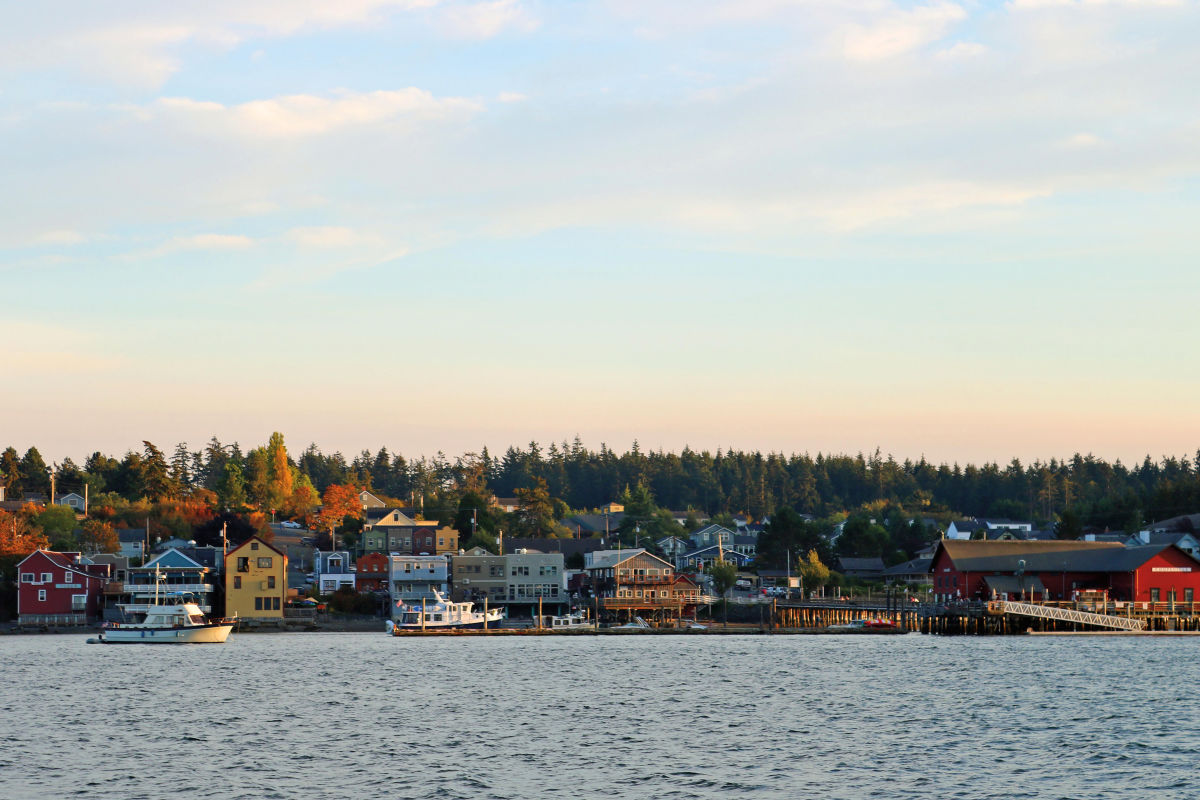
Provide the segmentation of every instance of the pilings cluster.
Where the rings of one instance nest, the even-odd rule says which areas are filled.
[[[916,612],[917,628],[921,633],[941,635],[1007,635],[1036,633],[1107,632],[1105,628],[1073,622],[1012,614],[989,614],[987,602],[966,602],[938,603],[921,604]],[[1145,633],[1200,633],[1200,614],[1189,606],[1139,608],[1135,606],[1120,613],[1115,607],[1087,609],[1093,611],[1145,620]]]
[[[906,631],[917,631],[919,623],[917,609],[900,606],[872,606],[783,601],[774,603],[772,618],[778,627],[790,629],[822,629],[834,625],[843,625],[855,620],[886,620]]]

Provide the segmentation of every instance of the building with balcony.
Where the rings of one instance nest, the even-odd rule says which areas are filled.
[[[201,563],[175,548],[171,548],[141,566],[128,568],[122,589],[120,602],[128,613],[143,614],[154,604],[156,593],[161,598],[166,592],[176,593],[185,592],[193,595],[197,604],[205,614],[213,614],[218,605],[218,571]],[[109,606],[106,616],[115,618],[112,597],[111,591]]]
[[[398,620],[406,605],[420,605],[422,601],[433,602],[435,590],[444,596],[449,594],[449,560],[442,556],[429,555],[425,556],[393,553],[388,556],[389,591],[393,618]]]
[[[287,594],[287,556],[255,535],[232,550],[225,557],[225,571],[226,615],[254,619],[283,619],[284,598]]]
[[[653,599],[668,598],[671,594],[670,587],[676,575],[673,566],[665,560],[649,553],[643,548],[629,549],[596,551],[585,555],[585,569],[588,573],[590,586],[594,595],[601,598],[624,598]]]
[[[597,600],[601,614],[610,618],[627,619],[636,616],[648,616],[663,622],[686,616],[689,605],[694,615],[695,599],[688,603],[690,588],[686,583],[677,583],[678,575],[670,563],[640,548],[597,551],[585,556],[585,569],[588,575],[587,586]]]

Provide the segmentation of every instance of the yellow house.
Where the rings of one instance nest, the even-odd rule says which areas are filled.
[[[287,556],[255,535],[225,555],[225,575],[226,615],[247,618],[269,618],[282,619],[284,615],[283,609],[287,592]]]

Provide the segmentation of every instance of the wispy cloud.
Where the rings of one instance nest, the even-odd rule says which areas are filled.
[[[164,119],[178,122],[192,130],[199,129],[213,133],[265,139],[291,138],[320,135],[342,128],[370,125],[403,118],[427,120],[444,118],[457,114],[471,114],[483,109],[477,101],[461,98],[436,98],[428,91],[412,87],[393,91],[354,92],[342,89],[331,96],[291,95],[230,105],[181,97],[163,98],[149,105],[131,109],[141,120]]]
[[[248,236],[227,234],[206,233],[174,237],[151,249],[138,251],[126,254],[125,259],[136,260],[157,258],[178,253],[197,251],[233,251],[249,249],[255,245],[255,241]]]
[[[846,26],[843,32],[843,52],[848,59],[856,61],[872,61],[890,58],[907,53],[943,38],[953,25],[965,19],[967,14],[964,8],[954,3],[941,2],[905,10],[894,10],[869,24],[853,24]]]
[[[21,31],[13,25],[10,39],[0,30],[0,68],[23,70],[48,64],[70,65],[90,77],[146,88],[159,87],[182,67],[184,49],[191,44],[224,51],[251,41],[375,23],[393,13],[415,12],[414,21],[428,20],[434,28],[454,37],[483,39],[509,29],[530,30],[538,25],[536,19],[516,0],[485,0],[481,2],[445,2],[441,0],[338,0],[334,2],[296,2],[292,0],[211,0],[202,4],[162,3],[142,5],[115,25],[109,7],[78,7],[71,13],[29,14],[34,24]]]
[[[484,2],[462,3],[448,7],[440,17],[439,27],[450,36],[468,39],[487,39],[509,30],[524,33],[532,32],[540,25],[539,20],[518,0],[488,0]]]

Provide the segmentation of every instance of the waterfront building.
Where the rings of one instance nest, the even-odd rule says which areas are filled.
[[[673,566],[665,560],[649,553],[643,548],[596,551],[585,555],[585,566],[593,594],[601,598],[656,599],[668,598],[675,573]]]
[[[82,557],[80,553],[38,550],[24,558],[17,566],[18,582],[17,602],[18,622],[24,624],[83,625],[94,621],[100,617],[102,592],[110,574],[111,566],[107,564],[96,564]]]
[[[525,617],[535,615],[537,605],[541,604],[544,613],[550,613],[547,604],[559,605],[566,601],[563,553],[543,553],[532,549],[521,548],[504,557],[507,576],[505,600],[509,610],[509,616]]]
[[[284,600],[287,595],[287,555],[258,537],[254,536],[229,552],[225,557],[226,615],[247,618],[283,619]]]
[[[119,602],[131,613],[146,613],[151,605],[155,604],[156,590],[160,599],[165,592],[187,592],[193,595],[194,601],[207,616],[213,614],[219,571],[203,564],[178,549],[171,548],[141,566],[129,568],[121,589]],[[115,605],[110,601],[107,615],[119,620],[119,611],[110,607]],[[114,597],[110,591],[110,600]]]
[[[467,600],[482,601],[485,597],[493,605],[502,604],[507,596],[508,582],[505,556],[494,554],[480,546],[450,557],[454,594],[457,600]]]
[[[1200,588],[1200,561],[1173,544],[1144,545],[1128,547],[1116,542],[1060,541],[956,541],[947,539],[939,542],[929,568],[935,596],[944,599],[988,599],[996,597],[1068,600],[1078,591],[1104,591],[1115,601],[1193,603]]]
[[[449,594],[449,560],[443,556],[428,555],[424,556],[392,553],[388,557],[389,590],[393,619],[399,619],[404,605],[420,605],[422,601],[433,603],[435,590],[444,596]]]

